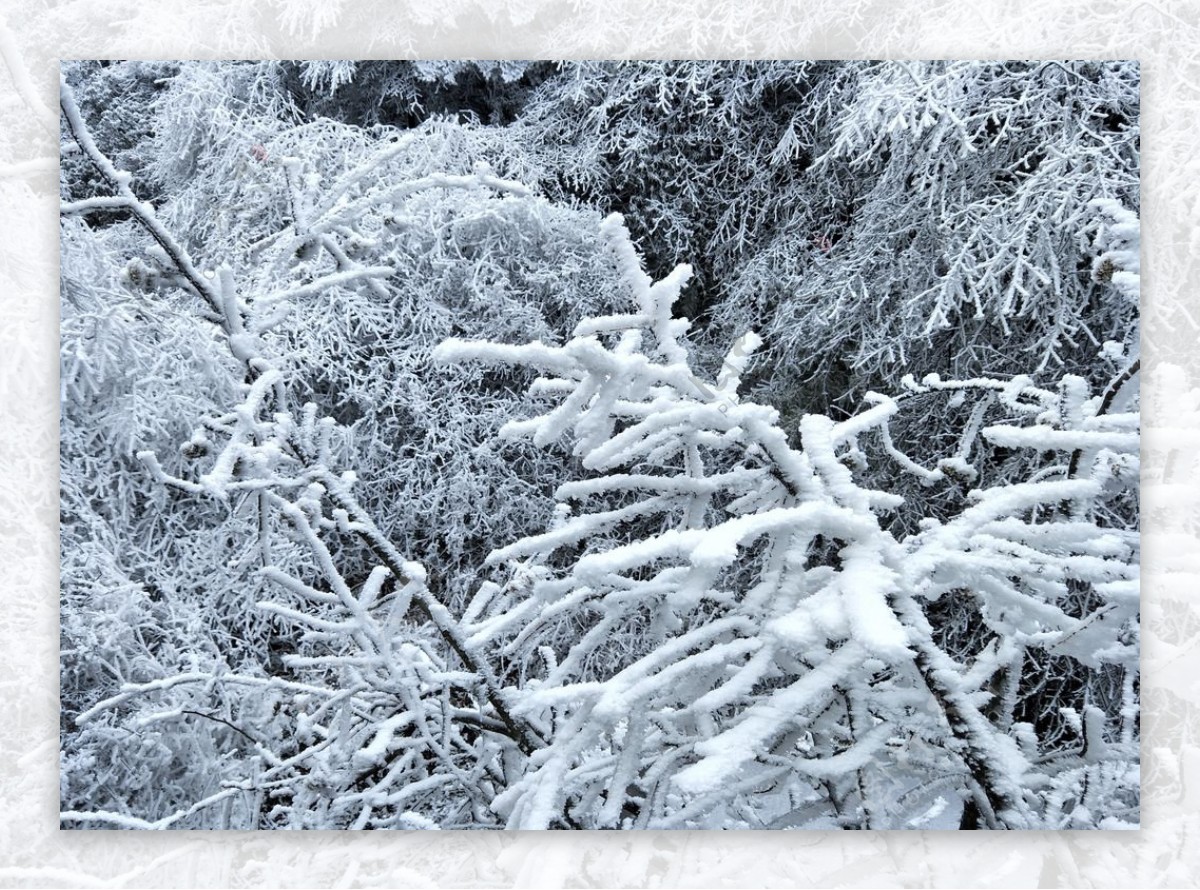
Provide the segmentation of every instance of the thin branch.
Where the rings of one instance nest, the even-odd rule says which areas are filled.
[[[240,734],[253,744],[258,744],[256,740],[242,729],[231,722],[215,715],[202,712],[190,709],[181,709],[179,713],[193,715],[201,717],[223,724],[232,729]]]

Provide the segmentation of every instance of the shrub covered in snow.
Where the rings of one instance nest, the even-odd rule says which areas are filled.
[[[68,68],[64,75],[63,296],[63,810],[67,827],[514,828],[1095,828],[1138,822],[1138,509],[1136,69],[1121,65],[679,63],[630,66],[182,63]],[[623,218],[599,210],[632,200],[656,259],[646,265]],[[426,115],[405,90],[465,116]],[[701,266],[665,269],[662,258],[689,251]],[[469,97],[500,109],[484,125]]]

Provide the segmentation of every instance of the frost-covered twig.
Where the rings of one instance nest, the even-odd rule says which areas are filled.
[[[542,744],[534,729],[512,713],[498,678],[477,649],[468,644],[453,615],[426,586],[424,568],[404,558],[362,508],[351,489],[352,473],[334,471],[329,439],[333,421],[319,418],[314,407],[297,420],[290,411],[290,383],[268,354],[257,334],[248,329],[245,304],[238,297],[233,270],[225,265],[212,276],[201,273],[182,244],[164,226],[151,206],[133,195],[129,175],[117,170],[95,145],[64,79],[60,85],[64,115],[79,145],[116,193],[114,198],[91,198],[65,205],[68,214],[123,208],[151,235],[191,289],[207,303],[245,377],[242,402],[225,415],[209,418],[186,447],[200,454],[214,452],[210,432],[223,439],[207,471],[194,481],[166,473],[152,451],[140,455],[160,481],[190,494],[227,499],[246,490],[258,495],[260,547],[266,575],[295,593],[313,592],[308,606],[334,614],[324,617],[269,602],[264,608],[309,629],[305,633],[337,644],[326,664],[340,670],[348,707],[366,718],[331,726],[339,741],[329,752],[346,758],[338,783],[348,789],[378,768],[384,769],[370,781],[396,782],[399,772],[387,764],[388,742],[380,736],[361,765],[357,746],[383,710],[403,704],[424,745],[470,799],[477,796],[478,775],[461,771],[455,762],[465,745],[455,728],[434,717],[445,708],[437,695],[452,687],[479,692],[494,716],[481,714],[475,725],[505,737],[518,749],[528,755]],[[333,602],[270,564],[268,508],[300,535],[326,582],[339,593]],[[380,565],[360,594],[353,593],[324,538],[331,533],[358,537]],[[423,667],[428,659],[419,645],[396,645],[412,633],[403,618],[410,608],[421,621],[429,623],[469,673],[457,678],[443,668]],[[189,680],[224,687],[232,678],[200,674],[127,689],[80,715],[80,723],[119,707],[137,695],[164,693]],[[351,267],[280,295],[291,299],[392,274],[391,267]],[[408,604],[383,624],[370,609],[388,578],[399,587],[395,602]],[[492,181],[483,173],[473,178],[433,177],[416,187],[456,187]],[[264,686],[302,698],[310,693],[304,684],[268,683]],[[151,825],[165,828],[192,813],[193,808]],[[425,676],[428,692],[413,686],[413,676]],[[292,657],[284,663],[308,664],[304,658]]]
[[[513,827],[545,827],[561,820],[708,825],[748,788],[787,787],[792,801],[833,794],[848,775],[859,790],[884,781],[884,750],[870,727],[908,727],[929,746],[960,762],[970,778],[969,804],[989,828],[1028,828],[1038,823],[1031,762],[1007,731],[1012,714],[985,712],[985,685],[1025,647],[1040,647],[1091,664],[1122,663],[1129,653],[1116,640],[1132,618],[1120,586],[1136,576],[1135,543],[1121,531],[1104,531],[1084,512],[1054,513],[1060,501],[1089,504],[1102,497],[1102,484],[1088,479],[978,487],[953,522],[927,521],[922,533],[906,540],[887,533],[879,517],[900,499],[861,488],[836,449],[886,430],[905,402],[877,397],[877,405],[839,424],[815,415],[802,420],[803,451],[792,450],[769,409],[736,398],[730,386],[698,386],[679,338],[685,325],[668,314],[683,275],[651,287],[615,217],[604,228],[639,312],[581,323],[573,340],[561,346],[447,342],[434,353],[440,361],[531,365],[553,375],[537,385],[558,404],[541,417],[509,425],[504,434],[544,445],[565,439],[595,478],[564,485],[558,496],[575,502],[547,532],[514,543],[492,554],[534,580],[521,603],[483,590],[472,607],[473,642],[506,641],[506,652],[547,663],[542,679],[519,698],[518,708],[556,726],[544,758],[494,804]],[[1077,381],[1066,380],[1058,393],[1036,388],[1028,379],[951,381],[931,377],[909,388],[917,393],[982,391],[1035,425],[982,427],[982,412],[972,412],[969,433],[1015,448],[1073,448],[1085,440],[1098,464],[1126,461],[1137,440],[1118,418],[1098,418]],[[949,591],[975,595],[987,625],[1014,645],[949,654],[922,606]],[[1099,607],[1111,623],[1068,615],[1071,588],[1083,584],[1124,607]],[[783,782],[773,765],[798,756],[790,746],[801,733],[820,741]],[[839,691],[853,695],[858,722],[837,706]],[[580,549],[562,568],[550,570],[552,554]],[[639,641],[627,653],[609,648],[620,635]],[[645,726],[622,719],[632,713],[652,715]],[[748,776],[744,784],[721,784],[733,773]],[[675,763],[661,776],[650,765]],[[582,636],[558,635],[581,624]]]

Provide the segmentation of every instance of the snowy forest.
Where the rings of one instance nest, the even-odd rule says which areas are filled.
[[[61,78],[61,827],[68,829],[1129,829],[1139,821],[1139,66],[1126,61],[919,62],[65,61]]]

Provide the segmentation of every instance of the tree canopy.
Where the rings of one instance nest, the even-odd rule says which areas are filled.
[[[1138,824],[1139,381],[1138,65],[1125,62],[392,62],[68,62],[62,77],[62,809],[65,828],[1118,828]]]

